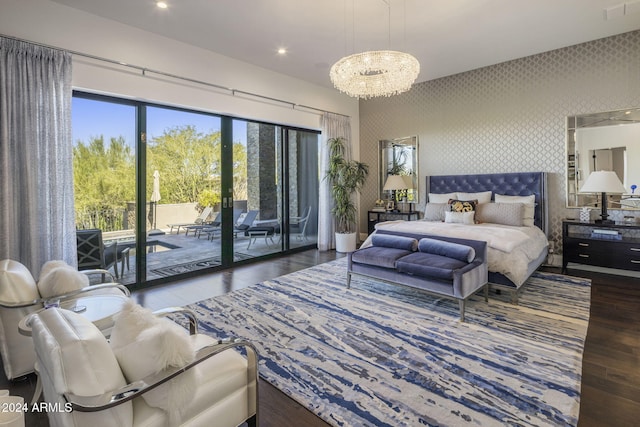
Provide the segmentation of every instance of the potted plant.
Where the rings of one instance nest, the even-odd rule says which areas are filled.
[[[353,160],[345,159],[346,147],[346,141],[343,137],[332,138],[327,141],[329,150],[329,162],[325,177],[330,186],[334,205],[331,211],[335,218],[336,230],[336,252],[351,252],[356,250],[356,232],[355,227],[357,210],[354,198],[355,193],[361,189],[368,175],[369,169],[367,164]]]

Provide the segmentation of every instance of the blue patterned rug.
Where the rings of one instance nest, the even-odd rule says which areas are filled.
[[[458,322],[458,303],[401,287],[354,277],[351,290],[345,289],[346,263],[344,258],[271,280],[190,306],[197,312],[201,321],[201,331],[218,337],[239,336],[254,342],[260,354],[260,376],[334,426],[570,426],[576,426],[579,412],[582,356],[589,315],[590,281],[556,274],[537,273],[526,284],[518,305],[509,304],[507,295],[491,295],[488,305],[480,295],[467,302],[466,323]]]

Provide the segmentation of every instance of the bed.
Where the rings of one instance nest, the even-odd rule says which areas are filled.
[[[376,233],[393,234],[417,233],[486,241],[488,246],[489,281],[492,288],[506,289],[512,292],[512,300],[516,302],[522,286],[546,259],[548,250],[547,229],[547,202],[546,197],[547,177],[545,172],[429,176],[426,183],[427,195],[441,203],[429,205],[424,209],[432,212],[435,205],[439,205],[453,193],[477,194],[491,192],[491,203],[497,199],[501,202],[485,208],[494,210],[504,208],[507,200],[521,200],[513,197],[526,197],[534,203],[528,203],[516,209],[528,209],[529,220],[525,220],[526,225],[484,222],[477,224],[452,223],[434,220],[432,213],[427,218],[433,220],[407,221],[391,221],[376,224]],[[364,248],[369,244],[370,238],[362,244]],[[477,210],[476,217],[481,212]]]

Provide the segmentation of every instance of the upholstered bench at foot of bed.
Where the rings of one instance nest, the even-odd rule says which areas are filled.
[[[407,250],[381,247],[376,246],[373,246],[353,252],[352,255],[352,259],[355,263],[381,267],[395,269],[397,260],[413,253],[413,252]]]
[[[484,288],[485,301],[488,301],[488,288],[487,284],[488,270],[486,259],[486,242],[430,236],[419,240],[411,237],[380,235],[371,240],[373,245],[348,254],[347,281],[347,288],[349,288],[352,274],[365,276],[391,283],[416,288],[426,292],[459,300],[460,318],[464,322],[465,305],[467,298]]]

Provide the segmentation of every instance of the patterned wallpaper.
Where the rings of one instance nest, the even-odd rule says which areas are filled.
[[[519,59],[414,85],[410,91],[393,97],[360,101],[360,159],[370,165],[372,170],[361,196],[361,231],[366,232],[366,210],[371,207],[378,196],[377,181],[377,140],[418,135],[419,144],[420,206],[423,210],[426,196],[425,175],[535,171],[549,172],[549,237],[559,250],[561,246],[561,220],[567,217],[578,218],[578,210],[565,208],[565,116],[636,107],[640,107],[640,30]],[[622,218],[622,211],[610,210],[615,218]]]

